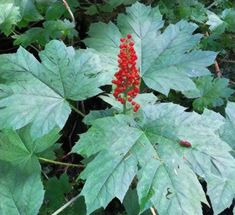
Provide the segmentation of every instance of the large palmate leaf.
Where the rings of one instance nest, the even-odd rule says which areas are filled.
[[[29,172],[40,172],[40,167],[37,156],[38,154],[43,152],[54,144],[59,137],[58,132],[56,129],[44,136],[35,140],[31,137],[30,132],[30,126],[23,128],[17,132],[12,130],[6,130],[0,131],[0,160],[3,161],[10,162],[13,166],[17,166],[18,168],[26,170]]]
[[[0,206],[0,214],[5,214],[20,215],[24,214],[31,215],[37,215],[40,207],[43,201],[44,192],[43,187],[40,176],[41,175],[37,173],[33,173],[27,174],[21,170],[20,170],[9,165],[1,162],[0,165],[0,199],[1,197]]]
[[[19,20],[20,22],[21,17],[20,16],[19,7],[16,6],[11,3],[0,3],[0,12],[1,10],[0,19],[0,29],[4,34],[9,35],[11,32],[13,24],[14,26]]]
[[[117,70],[117,56],[119,49],[119,40],[121,36],[131,33],[135,42],[135,47],[137,51],[138,58],[138,65],[143,79],[147,86],[162,93],[167,95],[170,89],[182,91],[195,89],[195,85],[190,78],[209,74],[207,67],[213,63],[216,54],[212,52],[202,51],[191,51],[199,43],[201,36],[200,34],[191,35],[197,27],[196,25],[185,21],[181,21],[174,25],[169,25],[161,35],[160,29],[163,27],[162,17],[158,8],[152,8],[137,2],[126,10],[127,14],[120,14],[117,19],[117,27],[112,23],[98,23],[92,24],[88,33],[90,38],[85,39],[86,45],[95,49],[100,52],[103,56],[108,57],[116,66],[113,67],[113,73],[111,75]]]
[[[200,111],[201,112],[206,108],[211,108],[223,105],[225,101],[234,91],[228,87],[229,81],[228,79],[222,78],[213,79],[213,77],[209,76],[203,76],[205,77],[201,77],[194,81],[197,87],[197,90],[190,91],[184,92],[182,93],[185,95],[189,98],[195,98],[193,105],[194,110]]]
[[[152,206],[156,207],[159,214],[202,214],[200,202],[208,203],[196,175],[199,175],[207,181],[209,189],[208,193],[212,198],[216,191],[212,178],[217,178],[222,181],[229,181],[230,185],[227,187],[233,187],[232,183],[235,161],[229,153],[232,149],[219,137],[219,131],[224,123],[224,119],[221,115],[208,111],[201,115],[196,113],[184,112],[184,108],[173,104],[149,104],[144,107],[137,117],[135,121],[130,116],[119,115],[97,119],[91,122],[92,126],[87,133],[81,135],[80,139],[73,149],[73,152],[77,152],[85,157],[95,156],[81,175],[82,178],[87,180],[81,194],[84,195],[87,207],[89,213],[100,207],[106,207],[109,202],[115,197],[120,198],[121,202],[135,174],[139,179],[137,186],[140,208],[143,211]],[[227,200],[220,203],[215,197],[212,203],[216,212],[220,212],[227,207],[228,207],[235,193],[235,189],[223,191],[220,195]],[[179,144],[181,140],[186,140],[190,142],[191,147],[187,148]]]
[[[55,40],[50,42],[40,54],[42,64],[31,54],[21,47],[16,54],[5,54],[0,56],[0,77],[9,82],[7,85],[1,85],[0,104],[0,128],[9,128],[18,129],[30,123],[32,124],[32,133],[34,137],[40,136],[46,134],[52,129],[57,126],[61,128],[63,127],[71,111],[68,100],[82,100],[95,95],[102,91],[98,88],[107,81],[105,72],[102,68],[98,55],[91,50],[80,50],[76,51],[71,47],[66,47],[62,42]]]

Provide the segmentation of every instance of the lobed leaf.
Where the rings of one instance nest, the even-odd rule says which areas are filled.
[[[173,25],[168,26],[162,34],[160,31],[163,26],[162,17],[158,8],[152,8],[137,2],[127,9],[125,14],[120,14],[117,19],[117,27],[112,23],[105,24],[103,23],[98,23],[92,24],[88,33],[90,37],[84,40],[86,45],[95,49],[103,56],[110,59],[110,62],[107,62],[108,66],[112,61],[114,65],[113,70],[110,76],[117,70],[117,56],[119,49],[119,39],[128,33],[131,33],[135,42],[135,49],[137,50],[138,60],[138,64],[143,80],[147,86],[166,95],[169,93],[170,89],[181,91],[197,89],[191,78],[210,74],[209,70],[206,67],[212,64],[217,53],[206,51],[192,50],[199,43],[201,36],[200,34],[191,34],[197,29],[196,25],[185,21],[181,21]]]
[[[11,33],[12,29],[13,26],[17,24],[18,20],[19,22],[21,18],[20,16],[19,7],[18,7],[11,3],[0,3],[0,12],[1,10],[0,19],[0,29],[4,34],[9,35]]]
[[[34,215],[38,214],[40,208],[43,202],[44,193],[43,186],[41,181],[40,174],[31,172],[30,174],[26,174],[26,173],[5,163],[0,162],[0,167],[1,168],[0,175],[0,194],[1,198],[0,205],[0,214],[9,214],[20,215],[25,214],[30,215]]]
[[[231,148],[220,137],[220,130],[224,123],[224,118],[220,115],[210,111],[205,111],[202,116],[196,113],[185,112],[183,107],[172,104],[151,104],[145,105],[135,121],[130,116],[118,115],[101,118],[91,122],[92,126],[87,133],[81,135],[80,139],[72,151],[92,159],[84,171],[81,176],[86,182],[81,194],[85,197],[88,213],[90,213],[100,207],[106,207],[109,202],[115,197],[122,200],[135,175],[138,177],[137,187],[141,213],[152,206],[157,208],[159,214],[172,214],[173,212],[177,214],[202,214],[201,206],[201,202],[208,204],[205,195],[197,178],[198,175],[205,179],[208,185],[208,192],[209,196],[213,197],[211,201],[215,211],[219,213],[224,209],[230,205],[235,193],[233,179],[233,175],[235,162],[230,154]],[[219,188],[215,186],[215,182],[211,178],[216,178],[221,181],[221,185],[229,183],[225,190],[221,189],[220,196],[214,197]],[[179,144],[180,140],[187,140],[192,146],[187,148],[183,147]],[[225,200],[221,202],[218,200],[221,196]],[[125,176],[129,173],[129,177]]]
[[[219,78],[213,79],[213,77],[209,76],[205,76],[199,78],[195,80],[195,83],[197,87],[197,89],[193,91],[187,91],[182,93],[185,95],[189,98],[196,98],[193,102],[193,108],[198,111],[202,113],[205,108],[211,108],[221,106],[224,104],[225,100],[229,98],[234,91],[228,87],[229,81],[228,79],[223,78]]]
[[[16,54],[5,54],[0,56],[0,76],[5,79],[8,83],[7,85],[1,85],[2,97],[0,101],[0,128],[9,128],[18,129],[30,123],[32,124],[32,131],[33,136],[38,137],[47,133],[55,127],[63,128],[64,125],[71,111],[68,100],[84,100],[101,92],[99,87],[106,83],[107,79],[106,74],[106,70],[102,70],[102,64],[99,57],[94,51],[89,49],[76,51],[71,47],[67,47],[60,41],[52,40],[46,47],[44,51],[40,52],[41,63],[31,54],[21,47]]]

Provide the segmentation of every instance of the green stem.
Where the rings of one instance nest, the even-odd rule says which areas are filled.
[[[123,114],[126,114],[127,110],[127,95],[128,94],[124,93],[124,97],[125,103],[123,105]]]
[[[126,105],[126,101],[123,105],[123,114],[126,114],[127,109]]]
[[[83,117],[87,116],[84,114],[79,110],[71,104],[70,103],[70,107],[77,113]]]
[[[41,160],[41,161],[57,165],[60,165],[70,167],[77,167],[81,168],[85,167],[82,165],[67,163],[61,162],[48,159],[40,157],[39,156],[39,160]]]

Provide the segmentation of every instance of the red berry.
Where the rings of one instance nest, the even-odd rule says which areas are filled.
[[[132,38],[131,34],[127,34],[127,38],[130,39]]]
[[[139,71],[136,64],[137,56],[134,47],[134,41],[132,41],[132,37],[131,34],[127,34],[126,38],[121,38],[120,41],[120,51],[118,55],[118,64],[119,70],[114,75],[116,79],[111,82],[116,85],[116,87],[113,93],[113,95],[117,100],[123,104],[124,104],[128,101],[129,102],[133,105],[133,111],[137,112],[140,106],[140,105],[136,103],[133,99],[134,98],[138,95],[139,91],[140,78]]]
[[[128,102],[132,102],[132,98],[130,97],[128,97]]]
[[[130,46],[134,46],[134,42],[130,42],[129,44]]]
[[[121,43],[125,42],[126,39],[125,38],[121,38],[120,41],[121,42],[123,42]]]

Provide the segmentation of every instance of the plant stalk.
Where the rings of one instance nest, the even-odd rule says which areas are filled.
[[[69,104],[72,109],[77,113],[83,117],[87,116],[79,110],[71,104]]]
[[[69,5],[66,0],[62,0],[64,4],[65,7],[69,13],[73,24],[75,25],[76,23],[74,15]]]
[[[74,202],[81,196],[79,195],[78,195],[74,197],[60,208],[53,213],[52,215],[58,215],[60,213],[66,208]]]
[[[68,163],[66,163],[52,160],[40,157],[39,156],[39,160],[41,160],[41,161],[57,165],[60,165],[70,167],[74,167],[83,168],[84,166],[83,165]]]

